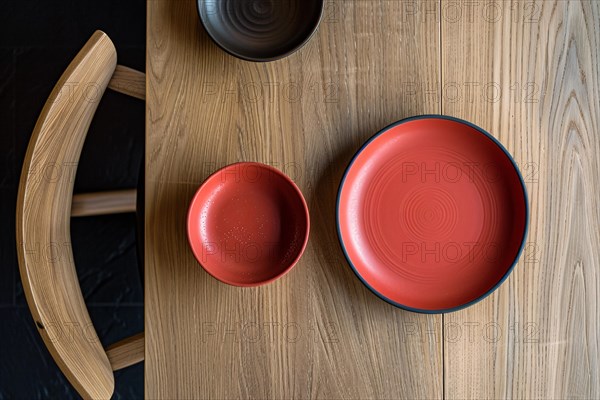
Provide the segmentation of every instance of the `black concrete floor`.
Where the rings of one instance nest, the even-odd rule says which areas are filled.
[[[0,3],[0,223],[0,374],[0,399],[66,399],[79,397],[57,367],[38,334],[25,301],[17,265],[15,238],[15,208],[18,183],[25,151],[36,120],[53,86],[74,56],[96,29],[101,29],[111,37],[117,49],[119,63],[143,71],[145,67],[145,0],[61,0],[5,0]],[[84,297],[101,341],[106,345],[143,330],[143,293],[136,254],[135,217],[131,214],[72,219],[72,247]],[[88,134],[76,175],[75,193],[82,192],[136,187],[139,167],[143,158],[144,128],[144,105],[141,101],[108,91],[101,102]],[[115,373],[116,386],[114,399],[143,398],[143,363]]]

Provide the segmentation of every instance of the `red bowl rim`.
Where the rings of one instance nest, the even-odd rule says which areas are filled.
[[[239,287],[256,287],[265,285],[274,281],[286,275],[298,262],[302,256],[307,246],[310,230],[310,219],[309,210],[305,199],[301,191],[292,179],[281,171],[269,165],[258,162],[251,162],[243,161],[226,165],[214,172],[205,179],[196,191],[189,205],[186,219],[187,237],[188,243],[196,261],[208,274],[219,281],[232,286]],[[201,263],[196,251],[196,244],[191,241],[192,209],[198,200],[201,192],[210,180],[225,170],[235,166],[254,166],[274,173],[281,177],[292,186],[302,203],[306,222],[306,231],[304,235],[303,243],[298,254],[290,264],[281,272],[268,279],[253,283],[242,283],[225,279],[216,275],[210,271]]]

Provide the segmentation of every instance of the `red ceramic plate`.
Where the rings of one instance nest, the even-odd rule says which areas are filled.
[[[197,260],[208,273],[222,282],[237,286],[256,286],[268,283],[284,275],[298,262],[307,244],[309,233],[309,215],[307,206],[301,192],[291,179],[276,169],[260,163],[245,162],[230,165],[213,174],[201,185],[193,199],[188,214],[188,238],[193,252]]]
[[[467,306],[483,298],[494,290],[510,273],[524,245],[527,230],[528,210],[525,187],[517,166],[503,146],[485,131],[465,121],[443,116],[422,116],[403,120],[386,128],[368,141],[353,158],[343,177],[338,196],[337,213],[338,232],[341,244],[349,263],[363,283],[381,298],[395,305],[412,311],[432,313],[453,311]]]

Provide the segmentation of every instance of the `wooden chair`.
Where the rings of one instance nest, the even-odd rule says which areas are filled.
[[[18,259],[21,277],[28,304],[38,330],[55,361],[74,387],[86,399],[110,399],[114,390],[114,371],[142,361],[144,357],[144,333],[139,334],[121,341],[104,349],[91,322],[77,277],[70,245],[70,216],[76,216],[135,211],[136,194],[133,190],[72,196],[74,175],[67,179],[64,173],[58,177],[42,173],[49,166],[58,168],[77,165],[87,132],[101,97],[107,87],[141,99],[145,99],[145,74],[116,64],[117,56],[114,45],[105,33],[97,30],[70,64],[54,88],[39,117],[29,143],[20,180],[16,220]]]

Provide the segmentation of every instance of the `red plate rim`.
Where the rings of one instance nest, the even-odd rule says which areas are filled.
[[[418,313],[429,314],[436,314],[454,312],[470,306],[484,299],[492,293],[506,280],[513,270],[519,259],[524,249],[529,228],[529,222],[530,212],[527,191],[523,177],[517,165],[512,156],[508,151],[498,140],[485,130],[474,124],[459,118],[439,114],[425,114],[402,119],[387,126],[375,134],[365,142],[353,156],[344,173],[339,186],[336,204],[336,225],[339,242],[344,255],[353,272],[366,287],[381,299],[392,305],[405,310]],[[500,280],[490,289],[480,296],[468,302],[454,307],[439,309],[429,309],[415,308],[397,302],[387,297],[375,289],[359,272],[353,263],[348,253],[342,237],[340,217],[340,205],[342,192],[347,176],[351,170],[356,160],[365,149],[377,138],[391,129],[408,122],[426,119],[435,119],[453,121],[467,126],[482,134],[497,146],[509,160],[517,175],[522,189],[525,217],[523,233],[520,245],[512,263]]]

